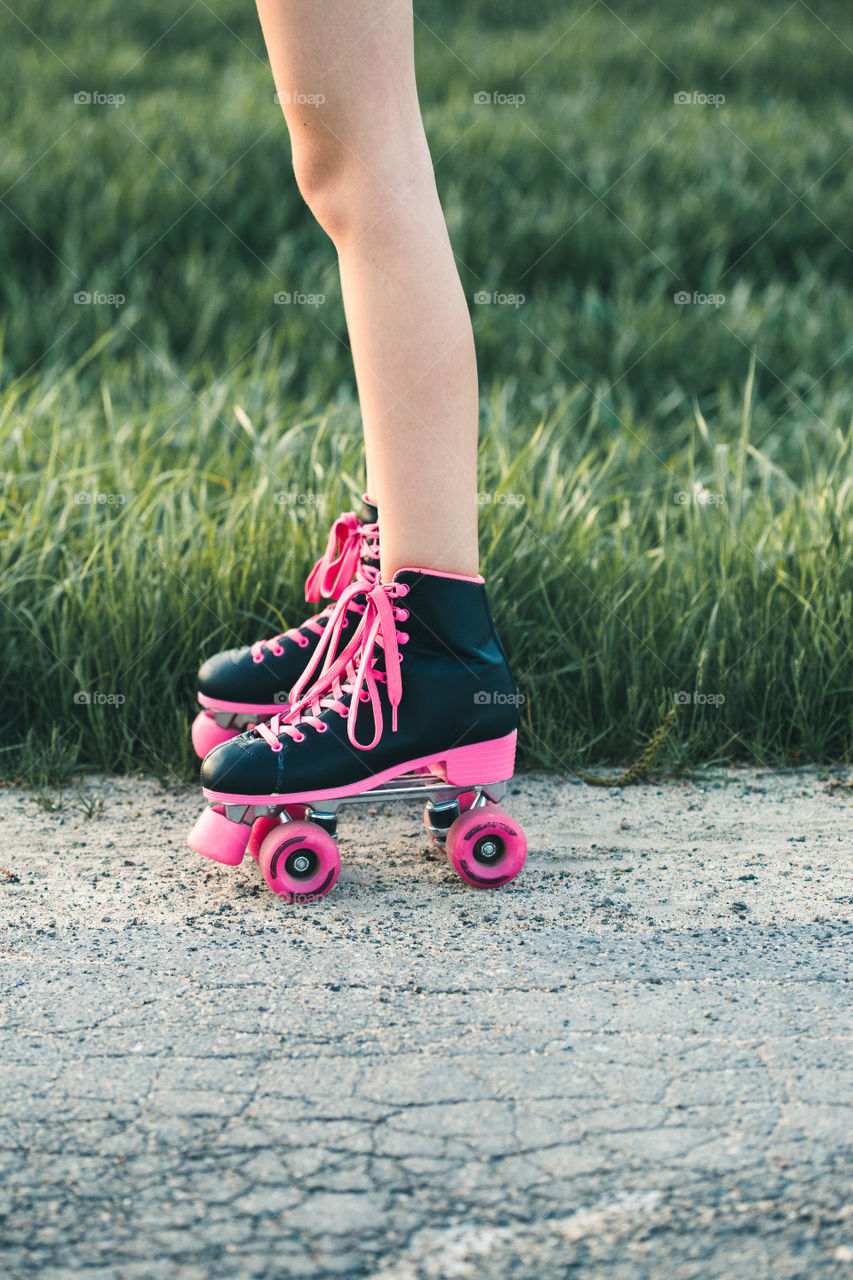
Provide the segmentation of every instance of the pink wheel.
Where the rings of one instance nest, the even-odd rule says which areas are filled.
[[[191,733],[192,741],[195,752],[202,759],[215,747],[236,736],[241,731],[230,728],[225,728],[217,724],[212,711],[201,710],[193,721]]]
[[[205,809],[197,820],[188,837],[188,844],[195,851],[211,859],[230,865],[239,865],[242,861],[251,830],[247,825],[232,821],[225,817],[224,805],[215,805]]]
[[[521,827],[497,806],[492,804],[465,812],[450,826],[446,842],[446,853],[452,867],[463,880],[475,886],[485,888],[503,885],[518,875],[525,862],[527,854],[526,840]]]
[[[291,902],[310,902],[322,897],[334,887],[340,872],[340,855],[334,839],[318,825],[308,820],[296,820],[281,824],[266,836],[260,849],[259,864],[267,883],[273,892]]]
[[[466,812],[471,806],[475,797],[475,791],[468,791],[461,794],[458,799],[460,814]],[[430,809],[430,804],[425,805],[424,816],[424,825],[428,835],[433,843],[439,844],[439,841],[432,831],[432,825]]]

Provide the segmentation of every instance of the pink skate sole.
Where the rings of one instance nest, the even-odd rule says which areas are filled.
[[[265,795],[239,794],[215,791],[203,787],[203,794],[209,801],[226,803],[271,804],[312,801],[360,794],[406,773],[424,769],[454,785],[480,785],[508,780],[513,774],[517,732],[513,732],[505,737],[412,759],[374,775],[369,779],[335,788]]]
[[[199,692],[197,698],[201,706],[210,710],[271,716],[276,713],[281,713],[287,710],[287,701],[271,704],[230,702],[220,699],[214,699]]]

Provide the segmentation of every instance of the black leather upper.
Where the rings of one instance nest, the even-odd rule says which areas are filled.
[[[384,727],[379,743],[371,750],[358,750],[347,737],[347,721],[334,709],[324,709],[320,717],[329,727],[324,734],[305,724],[299,730],[306,736],[300,743],[284,732],[278,737],[284,748],[276,753],[257,731],[249,731],[215,748],[202,762],[202,786],[222,793],[267,795],[323,789],[360,782],[385,769],[424,755],[504,736],[517,728],[516,690],[506,657],[495,630],[483,584],[405,569],[394,577],[410,587],[409,593],[393,603],[409,611],[410,618],[397,622],[397,630],[410,638],[400,646],[402,689],[397,732],[391,732],[392,714],[385,683],[378,684]],[[356,720],[356,739],[369,743],[375,734],[371,704],[363,702]],[[379,669],[385,654],[377,647]],[[342,699],[349,706],[349,694]]]
[[[198,672],[198,688],[201,693],[214,700],[254,704],[286,703],[290,689],[300,677],[321,637],[304,625],[297,630],[310,642],[304,646],[283,634],[275,639],[284,651],[278,658],[267,646],[263,648],[263,660],[256,664],[248,645],[220,652],[205,661]],[[317,616],[319,625],[324,629],[327,619],[323,614]],[[353,613],[349,626],[357,626],[358,614]]]

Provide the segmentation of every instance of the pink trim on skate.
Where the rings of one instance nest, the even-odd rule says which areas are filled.
[[[517,734],[515,730],[504,737],[464,747],[459,747],[410,760],[375,774],[369,779],[335,788],[265,795],[235,794],[203,789],[204,797],[213,802],[253,804],[303,802],[361,794],[402,774],[425,767],[436,776],[445,780],[450,785],[481,785],[508,780],[513,774]]]
[[[272,714],[285,711],[288,704],[280,702],[275,704],[240,703],[214,699],[199,692],[197,696],[200,704],[207,709],[231,712],[241,712],[253,714]]]
[[[437,570],[422,568],[414,566],[409,566],[395,571],[394,578],[396,579],[400,573],[404,573],[412,572],[430,576],[434,576],[479,584],[484,584],[485,580],[481,575],[472,576]]]

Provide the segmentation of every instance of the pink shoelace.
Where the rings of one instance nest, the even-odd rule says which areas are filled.
[[[398,646],[408,641],[408,634],[397,630],[396,622],[409,618],[409,611],[391,602],[407,594],[410,587],[400,583],[384,584],[378,581],[371,585],[355,582],[345,590],[335,605],[323,636],[302,676],[290,692],[291,704],[287,712],[275,714],[270,721],[256,726],[256,730],[276,752],[282,749],[281,735],[286,734],[299,743],[306,737],[298,726],[306,724],[323,733],[329,727],[320,717],[324,710],[333,709],[346,720],[349,740],[358,750],[371,750],[382,736],[383,721],[378,682],[385,683],[392,712],[392,732],[397,730],[397,709],[402,698],[401,655]],[[338,654],[338,648],[348,609],[354,596],[365,595],[362,617],[352,637]],[[369,743],[359,743],[354,732],[359,703],[370,701],[373,714],[374,736]],[[376,670],[376,645],[385,652],[385,671]],[[323,665],[311,683],[324,652]],[[345,693],[350,696],[349,706],[342,700]]]
[[[360,580],[372,583],[378,580],[378,569],[371,565],[363,563],[363,558],[379,559],[378,532],[378,524],[361,524],[355,512],[345,512],[334,522],[325,551],[309,573],[305,587],[305,601],[315,602],[323,597],[336,599],[358,573]],[[330,605],[301,624],[300,628],[289,628],[275,637],[254,642],[251,646],[251,655],[256,664],[263,661],[265,648],[276,657],[281,657],[285,652],[280,640],[288,637],[304,649],[311,644],[310,638],[302,633],[304,628],[321,637],[325,629],[323,622],[331,617],[335,605]],[[353,605],[354,610],[361,611],[359,606]]]
[[[345,512],[337,519],[331,530],[325,551],[308,576],[305,588],[305,599],[309,602],[315,602],[323,598],[337,599],[342,591],[351,583],[357,572],[363,555],[378,559],[378,525],[362,525],[355,512]],[[372,566],[366,566],[367,570],[376,573]]]

